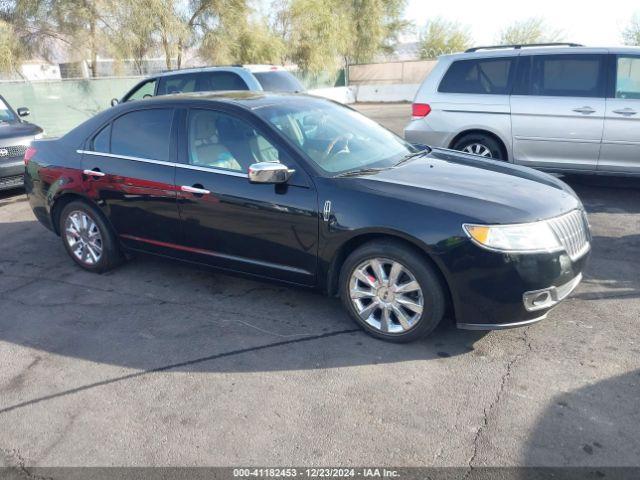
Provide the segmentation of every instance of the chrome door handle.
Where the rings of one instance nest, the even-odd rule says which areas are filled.
[[[83,170],[83,173],[88,176],[97,177],[104,177],[106,174],[98,170],[91,170],[85,169],[87,170]]]
[[[586,106],[583,107],[574,109],[573,110],[574,112],[579,113],[586,114],[590,114],[595,113],[596,109],[595,111],[593,108]]]
[[[627,108],[617,110],[613,110],[613,113],[621,115],[631,116],[632,115],[636,115],[637,113],[636,111],[631,108],[627,107]]]
[[[183,186],[185,185],[181,186],[181,191],[182,191],[198,195],[206,195],[211,193],[210,191],[203,188],[201,188],[190,186]]]

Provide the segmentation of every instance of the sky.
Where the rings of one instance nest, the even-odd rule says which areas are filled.
[[[627,25],[635,12],[640,13],[640,2],[636,0],[587,0],[579,1],[553,0],[513,1],[481,0],[408,0],[406,18],[414,21],[417,26],[422,27],[428,19],[438,17],[459,22],[469,27],[476,44],[489,45],[495,43],[502,28],[512,22],[532,17],[542,17],[553,30],[563,31],[565,40],[592,46],[616,46],[622,44],[621,32]]]

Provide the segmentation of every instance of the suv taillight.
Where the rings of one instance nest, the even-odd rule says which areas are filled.
[[[29,164],[28,163],[35,154],[37,151],[33,146],[29,146],[25,151],[24,156],[24,162],[25,166]]]
[[[412,116],[415,117],[425,117],[431,112],[431,108],[429,104],[417,103],[413,103],[412,106]]]

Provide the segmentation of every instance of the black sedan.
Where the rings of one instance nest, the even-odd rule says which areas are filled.
[[[500,163],[453,151],[413,146],[353,110],[326,100],[305,96],[244,92],[238,93],[173,95],[119,105],[92,118],[58,140],[37,140],[25,155],[27,192],[36,217],[59,236],[72,259],[84,269],[101,273],[119,264],[127,251],[140,251],[208,265],[222,270],[321,290],[330,295],[340,295],[347,311],[368,332],[385,340],[410,341],[430,333],[448,312],[462,329],[495,329],[526,325],[540,320],[579,284],[590,247],[590,235],[583,206],[572,190],[557,178],[523,167]]]
[[[22,186],[24,170],[23,157],[28,146],[34,138],[41,138],[43,133],[41,128],[22,119],[30,113],[28,109],[23,107],[18,108],[16,112],[4,98],[0,95],[0,190],[9,189]]]

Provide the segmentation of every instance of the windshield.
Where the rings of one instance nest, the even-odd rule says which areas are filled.
[[[304,91],[304,88],[298,80],[289,72],[280,70],[280,71],[255,72],[253,73],[265,91],[278,92],[300,92]]]
[[[324,172],[333,175],[353,171],[374,168],[384,168],[393,166],[409,154],[418,151],[414,147],[368,118],[348,108],[324,100],[308,98],[301,98],[282,104],[265,106],[254,109],[258,115],[273,125],[304,151],[313,162]]]
[[[0,122],[13,122],[17,120],[17,119],[11,108],[9,106],[4,100],[4,99],[0,97]]]

